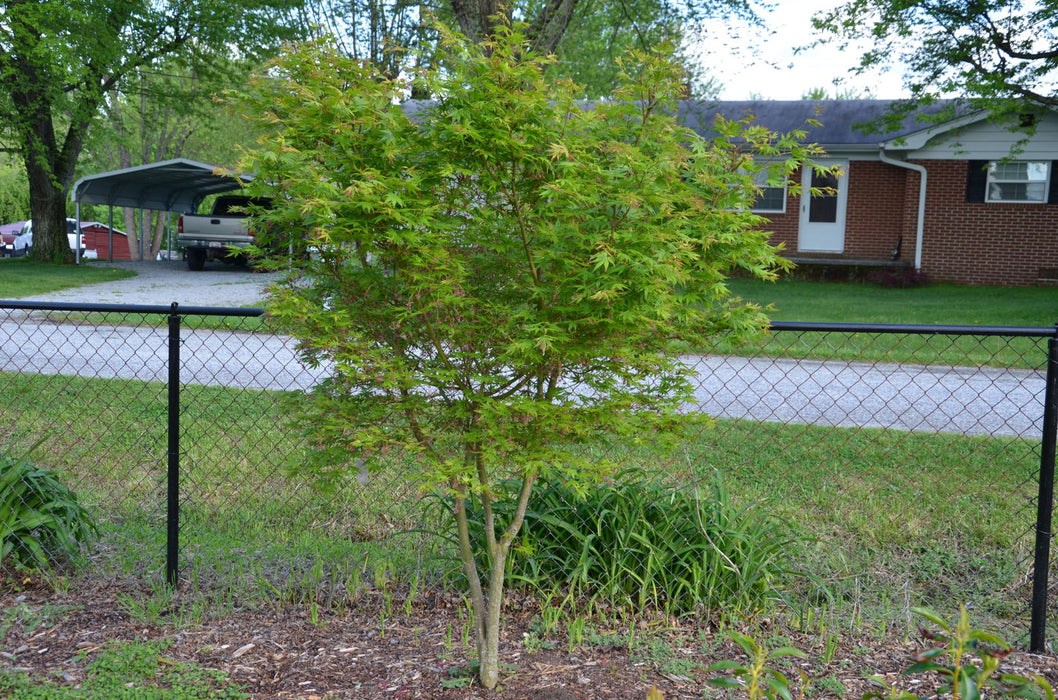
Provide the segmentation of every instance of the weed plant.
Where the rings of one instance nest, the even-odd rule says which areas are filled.
[[[707,681],[714,687],[726,689],[743,689],[750,700],[791,700],[795,695],[799,698],[803,697],[808,686],[808,679],[801,673],[797,684],[792,684],[788,675],[775,662],[788,657],[805,657],[804,652],[790,646],[778,646],[773,648],[759,643],[751,636],[732,631],[729,636],[744,651],[748,658],[748,663],[740,663],[729,660],[720,661],[710,667],[711,671],[723,671],[728,674]]]
[[[1002,660],[1011,653],[1012,647],[998,634],[973,625],[965,606],[961,606],[954,624],[929,608],[912,608],[913,614],[936,626],[936,630],[922,628],[921,633],[929,645],[904,672],[903,676],[916,676],[910,686],[932,693],[926,696],[894,686],[885,676],[868,676],[879,689],[866,693],[862,700],[922,700],[926,697],[949,697],[953,700],[978,700],[993,693],[999,697],[1024,698],[1028,700],[1054,700],[1055,694],[1048,680],[1038,675],[1030,676],[1001,672]],[[728,636],[745,652],[746,661],[721,660],[708,668],[722,674],[707,680],[708,684],[719,689],[744,691],[750,700],[788,700],[805,697],[810,691],[809,678],[799,669],[792,669],[798,676],[797,681],[791,681],[790,666],[784,662],[791,657],[805,657],[805,653],[788,645],[763,643],[749,635],[732,630]],[[839,695],[845,689],[836,678],[818,679],[815,687],[832,686]]]
[[[85,682],[73,686],[60,684],[56,681],[34,678],[16,671],[0,670],[0,694],[12,700],[73,700],[103,698],[118,700],[188,700],[192,699],[237,700],[251,697],[248,693],[221,673],[166,658],[165,653],[167,642],[113,642],[106,645],[95,658],[89,659],[87,654],[79,657],[80,661],[87,662]]]
[[[510,559],[509,579],[550,596],[562,591],[634,610],[657,609],[674,615],[723,610],[729,614],[751,613],[771,607],[800,572],[794,566],[793,553],[799,540],[786,522],[752,505],[735,506],[720,478],[715,478],[704,488],[680,487],[657,476],[630,469],[596,488],[580,493],[559,482],[541,484],[532,495],[521,537]]]

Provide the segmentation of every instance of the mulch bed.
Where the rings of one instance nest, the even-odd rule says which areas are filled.
[[[458,688],[473,644],[461,599],[451,592],[419,592],[408,605],[398,595],[366,594],[353,607],[315,613],[303,606],[285,605],[215,616],[201,615],[192,624],[152,623],[131,615],[122,593],[111,587],[85,587],[61,593],[24,581],[13,587],[10,580],[0,595],[0,668],[25,670],[37,677],[59,678],[72,685],[84,680],[86,663],[108,642],[122,640],[169,640],[166,658],[222,671],[256,698],[452,698],[566,700],[595,698],[640,699],[656,688],[666,698],[700,698],[720,695],[706,684],[711,664],[724,659],[746,662],[745,654],[709,621],[637,621],[635,629],[601,630],[595,622],[588,628],[596,633],[571,649],[565,630],[542,634],[532,601],[511,601],[502,640],[503,673],[499,689],[489,691],[474,683]],[[804,674],[811,697],[858,697],[883,688],[865,677],[871,674],[926,697],[934,695],[935,680],[902,675],[924,643],[881,633],[812,634],[794,631],[779,623],[759,619],[748,633],[770,646],[791,644],[809,656],[785,660],[783,669],[792,679]],[[1002,671],[1026,675],[1039,674],[1058,686],[1058,657],[1016,651],[1004,660]]]

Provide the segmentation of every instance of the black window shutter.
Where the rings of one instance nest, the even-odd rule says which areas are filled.
[[[985,198],[987,181],[987,168],[989,161],[985,160],[969,160],[968,163],[966,189],[966,202],[984,202]]]
[[[1050,177],[1048,197],[1048,204],[1058,204],[1058,161],[1052,161],[1050,167]]]

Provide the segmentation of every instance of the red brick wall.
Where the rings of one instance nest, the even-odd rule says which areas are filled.
[[[922,264],[922,269],[932,281],[968,284],[1025,286],[1037,283],[1041,268],[1058,269],[1058,205],[971,203],[965,201],[967,163],[963,160],[917,162],[927,168],[928,186]],[[889,260],[898,239],[902,236],[900,260],[914,263],[919,184],[917,172],[875,161],[852,161],[849,168],[845,252],[837,257],[872,260]],[[768,216],[772,244],[785,243],[785,255],[796,256],[800,198],[790,196],[785,214]]]
[[[866,161],[852,161],[849,166],[845,250],[845,255],[850,258],[874,260],[888,260],[899,239],[903,238],[902,252],[899,259],[906,260],[909,249],[913,257],[914,229],[912,225],[910,237],[906,228],[905,212],[907,208],[906,187],[909,170],[878,162]]]
[[[969,203],[965,201],[967,166],[966,161],[922,161],[928,172],[927,210],[923,248],[923,269],[932,280],[969,284],[1026,286],[1036,284],[1041,268],[1058,268],[1058,204],[1019,204]]]
[[[799,216],[800,198],[787,194],[786,212],[782,214],[764,214],[769,220],[762,228],[772,233],[769,240],[772,245],[782,245],[784,256],[795,256],[797,252],[797,237],[799,222]],[[794,177],[796,182],[800,181],[799,171]]]

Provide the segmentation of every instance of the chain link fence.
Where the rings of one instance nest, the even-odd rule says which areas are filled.
[[[775,323],[770,338],[751,348],[712,347],[685,358],[697,376],[697,394],[685,410],[714,418],[673,452],[659,453],[649,447],[603,448],[630,473],[658,476],[668,485],[695,486],[724,497],[737,512],[764,512],[782,522],[795,536],[762,531],[805,575],[786,592],[799,615],[887,618],[906,623],[913,605],[966,605],[987,621],[996,621],[1023,642],[1042,632],[1047,610],[1043,574],[1049,573],[1050,506],[1053,436],[1044,434],[1050,329],[991,329],[852,326]],[[290,425],[284,403],[298,401],[326,372],[301,365],[292,341],[269,333],[267,320],[256,310],[0,302],[0,449],[9,475],[18,463],[51,469],[99,524],[99,539],[89,551],[75,557],[76,575],[136,588],[166,581],[223,600],[249,596],[335,605],[353,591],[404,571],[423,577],[458,576],[444,503],[419,487],[412,462],[395,458],[390,470],[357,473],[323,491],[297,472],[317,445]],[[657,525],[654,516],[643,515],[626,529],[639,532]],[[521,557],[537,565],[545,554],[526,546]]]

